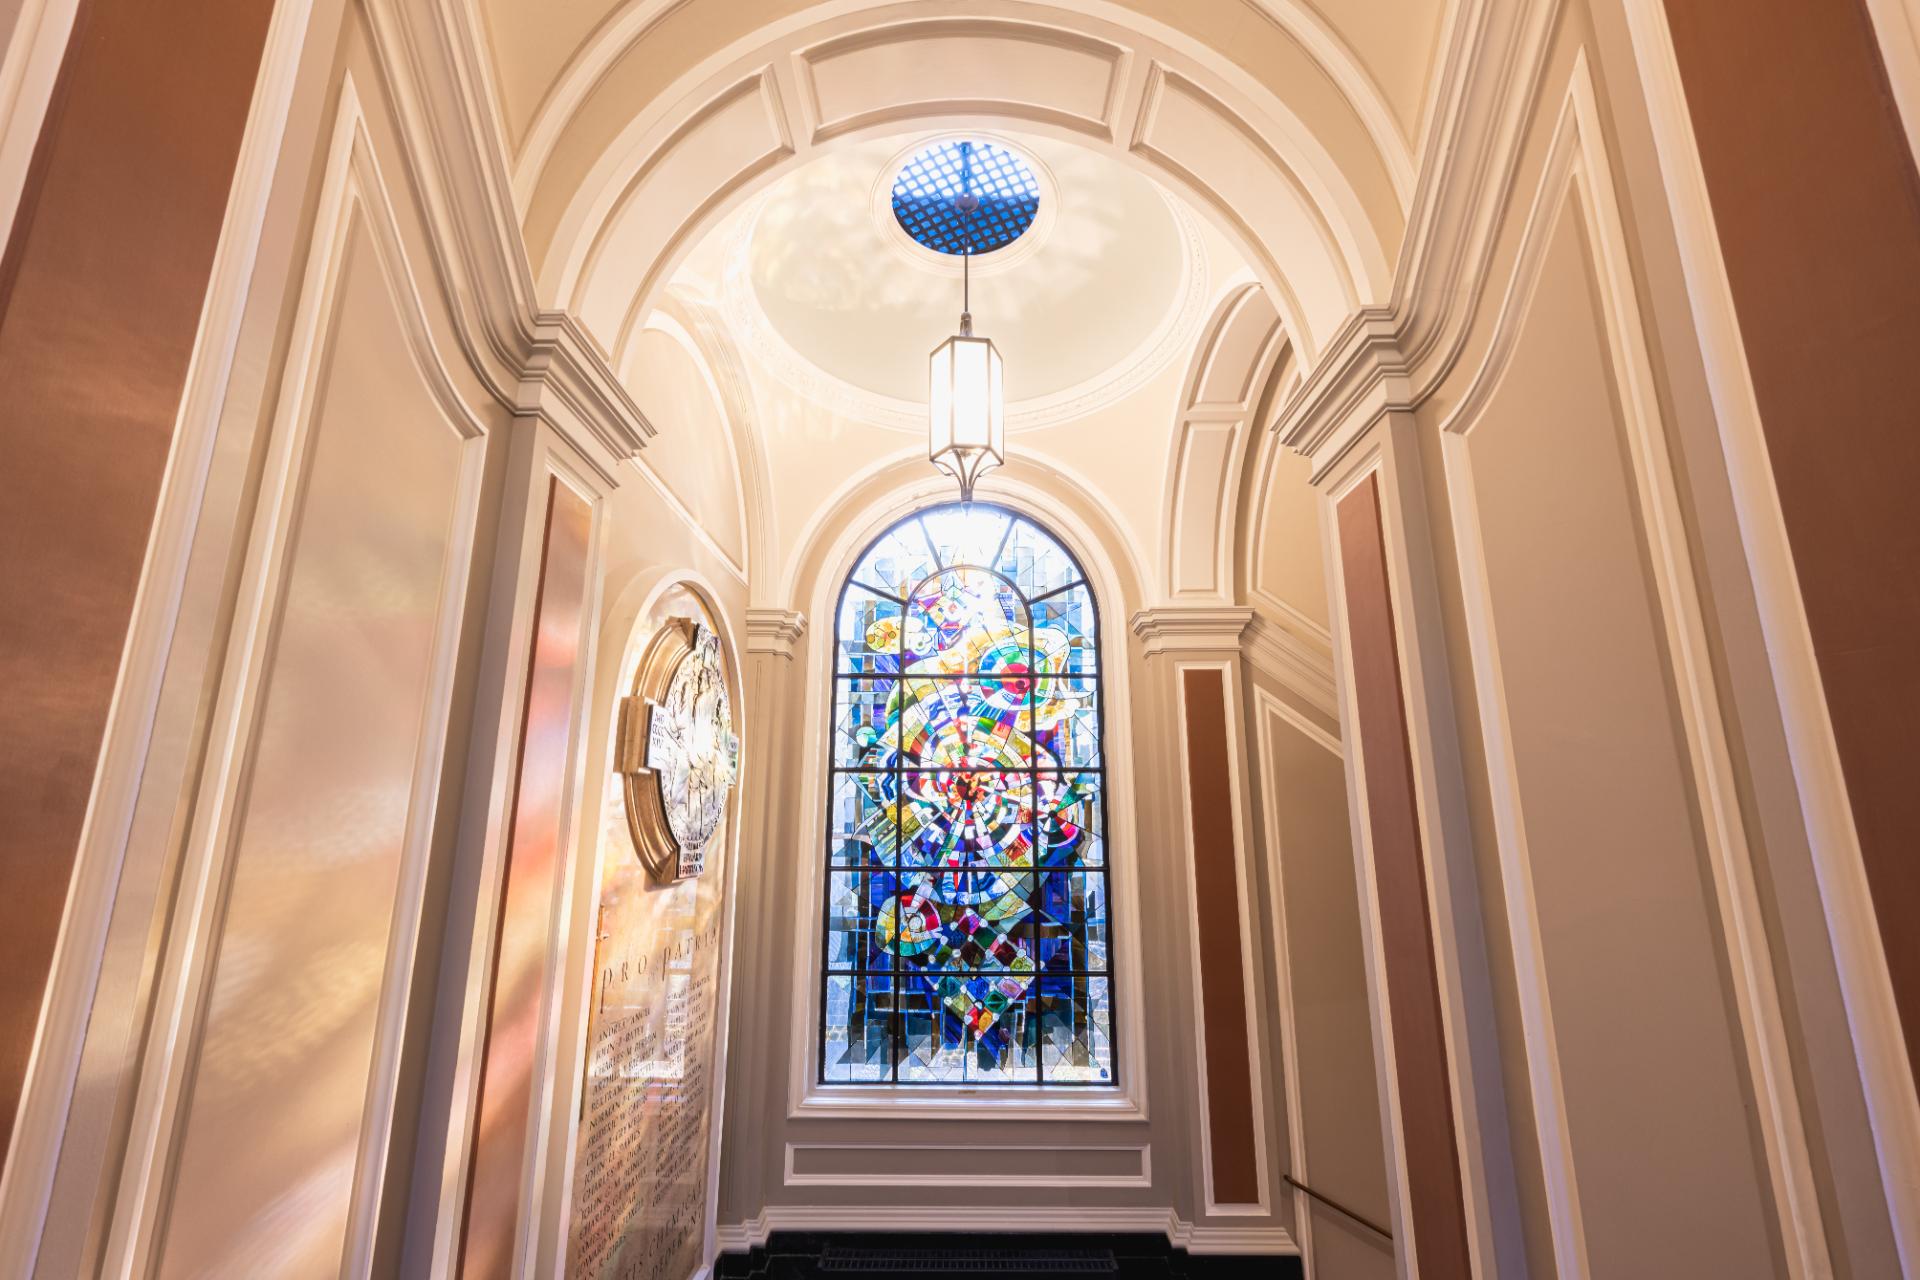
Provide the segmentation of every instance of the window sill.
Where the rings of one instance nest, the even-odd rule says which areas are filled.
[[[1061,1120],[1143,1122],[1148,1118],[1145,1106],[1120,1087],[1080,1087],[1061,1089],[983,1087],[979,1088],[917,1086],[817,1084],[807,1088],[789,1112],[789,1118],[898,1119],[908,1115],[924,1119],[979,1120],[985,1113],[997,1117],[1042,1117]]]

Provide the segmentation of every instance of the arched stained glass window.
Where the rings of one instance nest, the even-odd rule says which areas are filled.
[[[1055,538],[1023,516],[991,504],[941,506],[904,519],[869,546],[844,585],[837,610],[823,927],[821,1081],[830,1084],[1094,1086],[1115,1084],[1112,967],[1096,603],[1081,568]]]

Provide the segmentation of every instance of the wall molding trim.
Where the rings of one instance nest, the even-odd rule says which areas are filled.
[[[797,646],[807,629],[807,617],[799,611],[779,608],[749,608],[746,612],[746,647],[749,654],[763,654],[789,660],[796,656]]]
[[[1273,679],[1304,699],[1316,710],[1337,723],[1338,710],[1331,645],[1317,644],[1302,637],[1294,631],[1256,611],[1249,620],[1242,637],[1243,654],[1252,669]]]
[[[1623,4],[1639,72],[1708,386],[1808,843],[1825,917],[1896,1249],[1909,1274],[1920,1273],[1920,1099],[1908,1057],[1854,819],[1780,502],[1743,339],[1665,9],[1659,0],[1629,0]],[[1870,3],[1904,122],[1913,133],[1914,83],[1894,55],[1896,31],[1885,22],[1897,0]]]
[[[248,525],[245,560],[195,800],[135,1084],[126,1146],[103,1244],[103,1274],[147,1274],[158,1265],[170,1214],[182,1126],[191,1106],[194,1067],[212,1016],[208,1002],[219,959],[215,939],[224,926],[228,889],[242,838],[250,759],[263,725],[285,585],[298,541],[312,427],[318,416],[350,236],[364,227],[422,385],[444,414],[441,426],[461,441],[425,706],[396,881],[396,902],[369,1063],[369,1092],[343,1241],[348,1272],[371,1266],[395,1114],[401,1103],[400,1058],[413,990],[407,981],[419,940],[454,695],[469,570],[479,538],[485,424],[461,396],[438,348],[355,83],[343,77],[315,224],[299,285],[291,342],[267,440],[261,493]]]
[[[1151,1144],[1143,1143],[1121,1145],[1037,1144],[984,1144],[978,1147],[944,1147],[922,1143],[838,1142],[789,1141],[785,1144],[783,1174],[784,1186],[971,1188],[989,1179],[994,1187],[1041,1188],[1152,1188]],[[929,1149],[984,1156],[995,1164],[991,1174],[978,1170],[938,1171],[943,1165],[935,1164],[932,1172],[903,1173],[896,1171],[807,1171],[799,1168],[803,1154],[828,1151],[867,1152],[877,1156],[903,1156],[925,1165]],[[1108,1158],[1118,1165],[1113,1171],[1015,1173],[1022,1157],[1068,1157],[1078,1155]]]
[[[132,865],[140,861],[132,846],[141,790],[164,771],[153,767],[156,745],[171,733],[162,704],[175,642],[198,614],[189,586],[190,569],[246,311],[311,11],[311,0],[293,0],[273,13],[238,154],[142,571],[86,812],[63,920],[16,1115],[11,1148],[0,1155],[0,1274],[28,1274],[39,1252],[89,1040],[98,1032],[101,973],[113,940],[114,914]],[[0,238],[8,237],[28,165],[68,43],[78,0],[29,0],[20,9],[0,74]]]
[[[622,463],[638,454],[655,431],[625,388],[606,352],[572,314],[539,306],[509,179],[505,143],[488,88],[489,72],[476,16],[464,0],[432,0],[425,4],[365,0],[375,50],[397,119],[405,166],[430,227],[431,266],[450,305],[458,340],[474,373],[491,396],[517,416],[539,416],[587,459],[602,484],[618,487]]]
[[[1129,621],[1130,629],[1142,642],[1144,655],[1150,658],[1169,653],[1198,654],[1239,653],[1242,637],[1255,613],[1247,606],[1200,606],[1166,605],[1136,612]]]
[[[79,7],[79,0],[27,0],[17,7],[11,29],[0,33],[5,56],[0,62],[0,245],[10,241],[13,222],[25,187],[32,156],[46,118]]]
[[[1451,371],[1469,340],[1475,301],[1485,294],[1503,211],[1512,202],[1529,123],[1539,102],[1561,0],[1534,5],[1502,6],[1487,0],[1463,0],[1436,83],[1446,87],[1423,153],[1406,242],[1388,304],[1357,308],[1326,342],[1274,422],[1284,444],[1310,458],[1316,484],[1382,419],[1417,408]]]
[[[1256,1226],[1190,1222],[1169,1208],[1149,1206],[1020,1205],[994,1208],[997,1219],[1010,1229],[1022,1231],[1163,1233],[1170,1243],[1193,1254],[1243,1254],[1259,1256],[1299,1256],[1300,1250],[1291,1232],[1282,1225]],[[952,1208],[945,1205],[768,1205],[753,1219],[719,1225],[716,1241],[720,1252],[743,1252],[763,1246],[775,1231],[938,1230],[952,1226]]]

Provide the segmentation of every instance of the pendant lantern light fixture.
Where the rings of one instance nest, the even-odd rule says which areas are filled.
[[[1026,231],[1038,207],[1038,187],[1025,163],[1006,148],[960,140],[937,144],[917,154],[901,172],[893,191],[894,213],[910,236],[927,248],[962,257],[963,304],[957,332],[933,350],[929,359],[929,461],[958,481],[963,501],[971,501],[976,484],[985,473],[1005,462],[1005,403],[1003,359],[991,339],[974,334],[970,292],[971,256],[1000,248]]]
[[[930,357],[929,460],[959,482],[962,500],[970,502],[978,478],[1005,461],[1004,369],[1002,359],[991,339],[974,335],[970,305],[970,252],[963,256],[963,308],[957,333],[935,348]]]

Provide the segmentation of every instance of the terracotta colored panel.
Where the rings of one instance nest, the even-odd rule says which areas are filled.
[[[0,272],[0,392],[4,392],[4,497],[0,505],[0,682],[0,812],[6,813],[7,839],[1,843],[0,982],[0,1150],[9,1139],[160,485],[272,6],[248,0],[173,5],[141,0],[90,0],[82,5]]]
[[[579,643],[587,584],[591,507],[573,491],[550,479],[548,509],[501,905],[497,919],[487,1023],[483,1044],[477,1119],[462,1241],[460,1274],[465,1277],[512,1276],[548,956],[565,833],[562,825]]]
[[[1218,669],[1189,669],[1183,672],[1188,778],[1196,897],[1200,910],[1200,960],[1211,1157],[1214,1197],[1219,1204],[1255,1204],[1260,1200],[1239,908],[1240,901],[1226,713],[1225,673]]]
[[[1920,523],[1912,498],[1920,476],[1920,434],[1903,371],[1920,345],[1920,180],[1889,90],[1868,15],[1858,0],[1748,0],[1740,4],[1668,3],[1669,20],[1783,511],[1910,1053],[1920,1062],[1920,932],[1910,925],[1920,906],[1920,792],[1912,782],[1913,726],[1920,721],[1920,667],[1913,660],[1920,605],[1912,570],[1920,561]]]
[[[1388,1010],[1415,1248],[1422,1275],[1463,1277],[1469,1273],[1469,1252],[1422,845],[1420,837],[1376,477],[1370,477],[1339,502],[1337,511],[1358,731],[1365,771],[1366,813],[1376,880]]]

